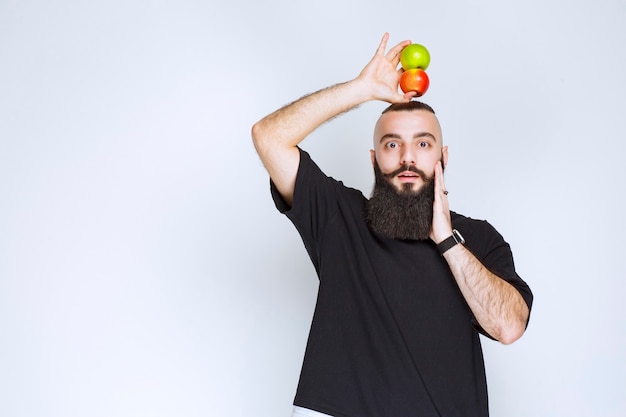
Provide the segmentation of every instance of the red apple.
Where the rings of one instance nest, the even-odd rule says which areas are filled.
[[[401,89],[404,93],[411,92],[416,92],[418,97],[422,96],[428,90],[429,84],[429,80],[428,76],[424,70],[420,69],[410,69],[403,72],[401,76],[399,84]]]

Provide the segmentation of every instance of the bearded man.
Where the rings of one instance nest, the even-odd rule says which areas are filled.
[[[533,297],[529,287],[516,273],[509,245],[489,223],[457,214],[449,209],[443,173],[449,150],[443,143],[441,128],[432,107],[413,100],[414,93],[398,94],[400,52],[410,41],[401,42],[385,53],[389,34],[385,34],[373,58],[355,79],[310,94],[270,114],[254,125],[252,131],[255,147],[270,176],[272,196],[279,211],[285,214],[298,230],[319,278],[319,292],[295,399],[293,416],[374,417],[488,416],[487,389],[480,334],[508,345],[521,338],[527,326]],[[372,99],[391,103],[377,121],[371,155],[376,183],[370,199],[323,173],[299,144],[321,124]]]

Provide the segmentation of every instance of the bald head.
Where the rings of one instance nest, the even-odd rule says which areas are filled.
[[[436,141],[439,146],[443,146],[442,130],[434,111],[430,106],[422,102],[416,101],[411,101],[407,103],[396,103],[389,106],[383,111],[376,124],[374,131],[374,149],[377,149],[381,141],[390,135],[396,135],[407,134],[407,129],[415,129],[411,134],[424,134],[432,136]]]

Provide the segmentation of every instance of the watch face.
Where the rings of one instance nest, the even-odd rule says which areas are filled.
[[[454,229],[453,231],[453,235],[455,239],[458,243],[464,244],[465,242],[464,238],[463,237],[458,230]]]

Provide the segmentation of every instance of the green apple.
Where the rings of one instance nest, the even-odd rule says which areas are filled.
[[[402,66],[405,70],[414,69],[418,68],[424,70],[429,66],[430,62],[430,54],[426,47],[422,45],[418,44],[410,44],[402,50],[400,59]]]

